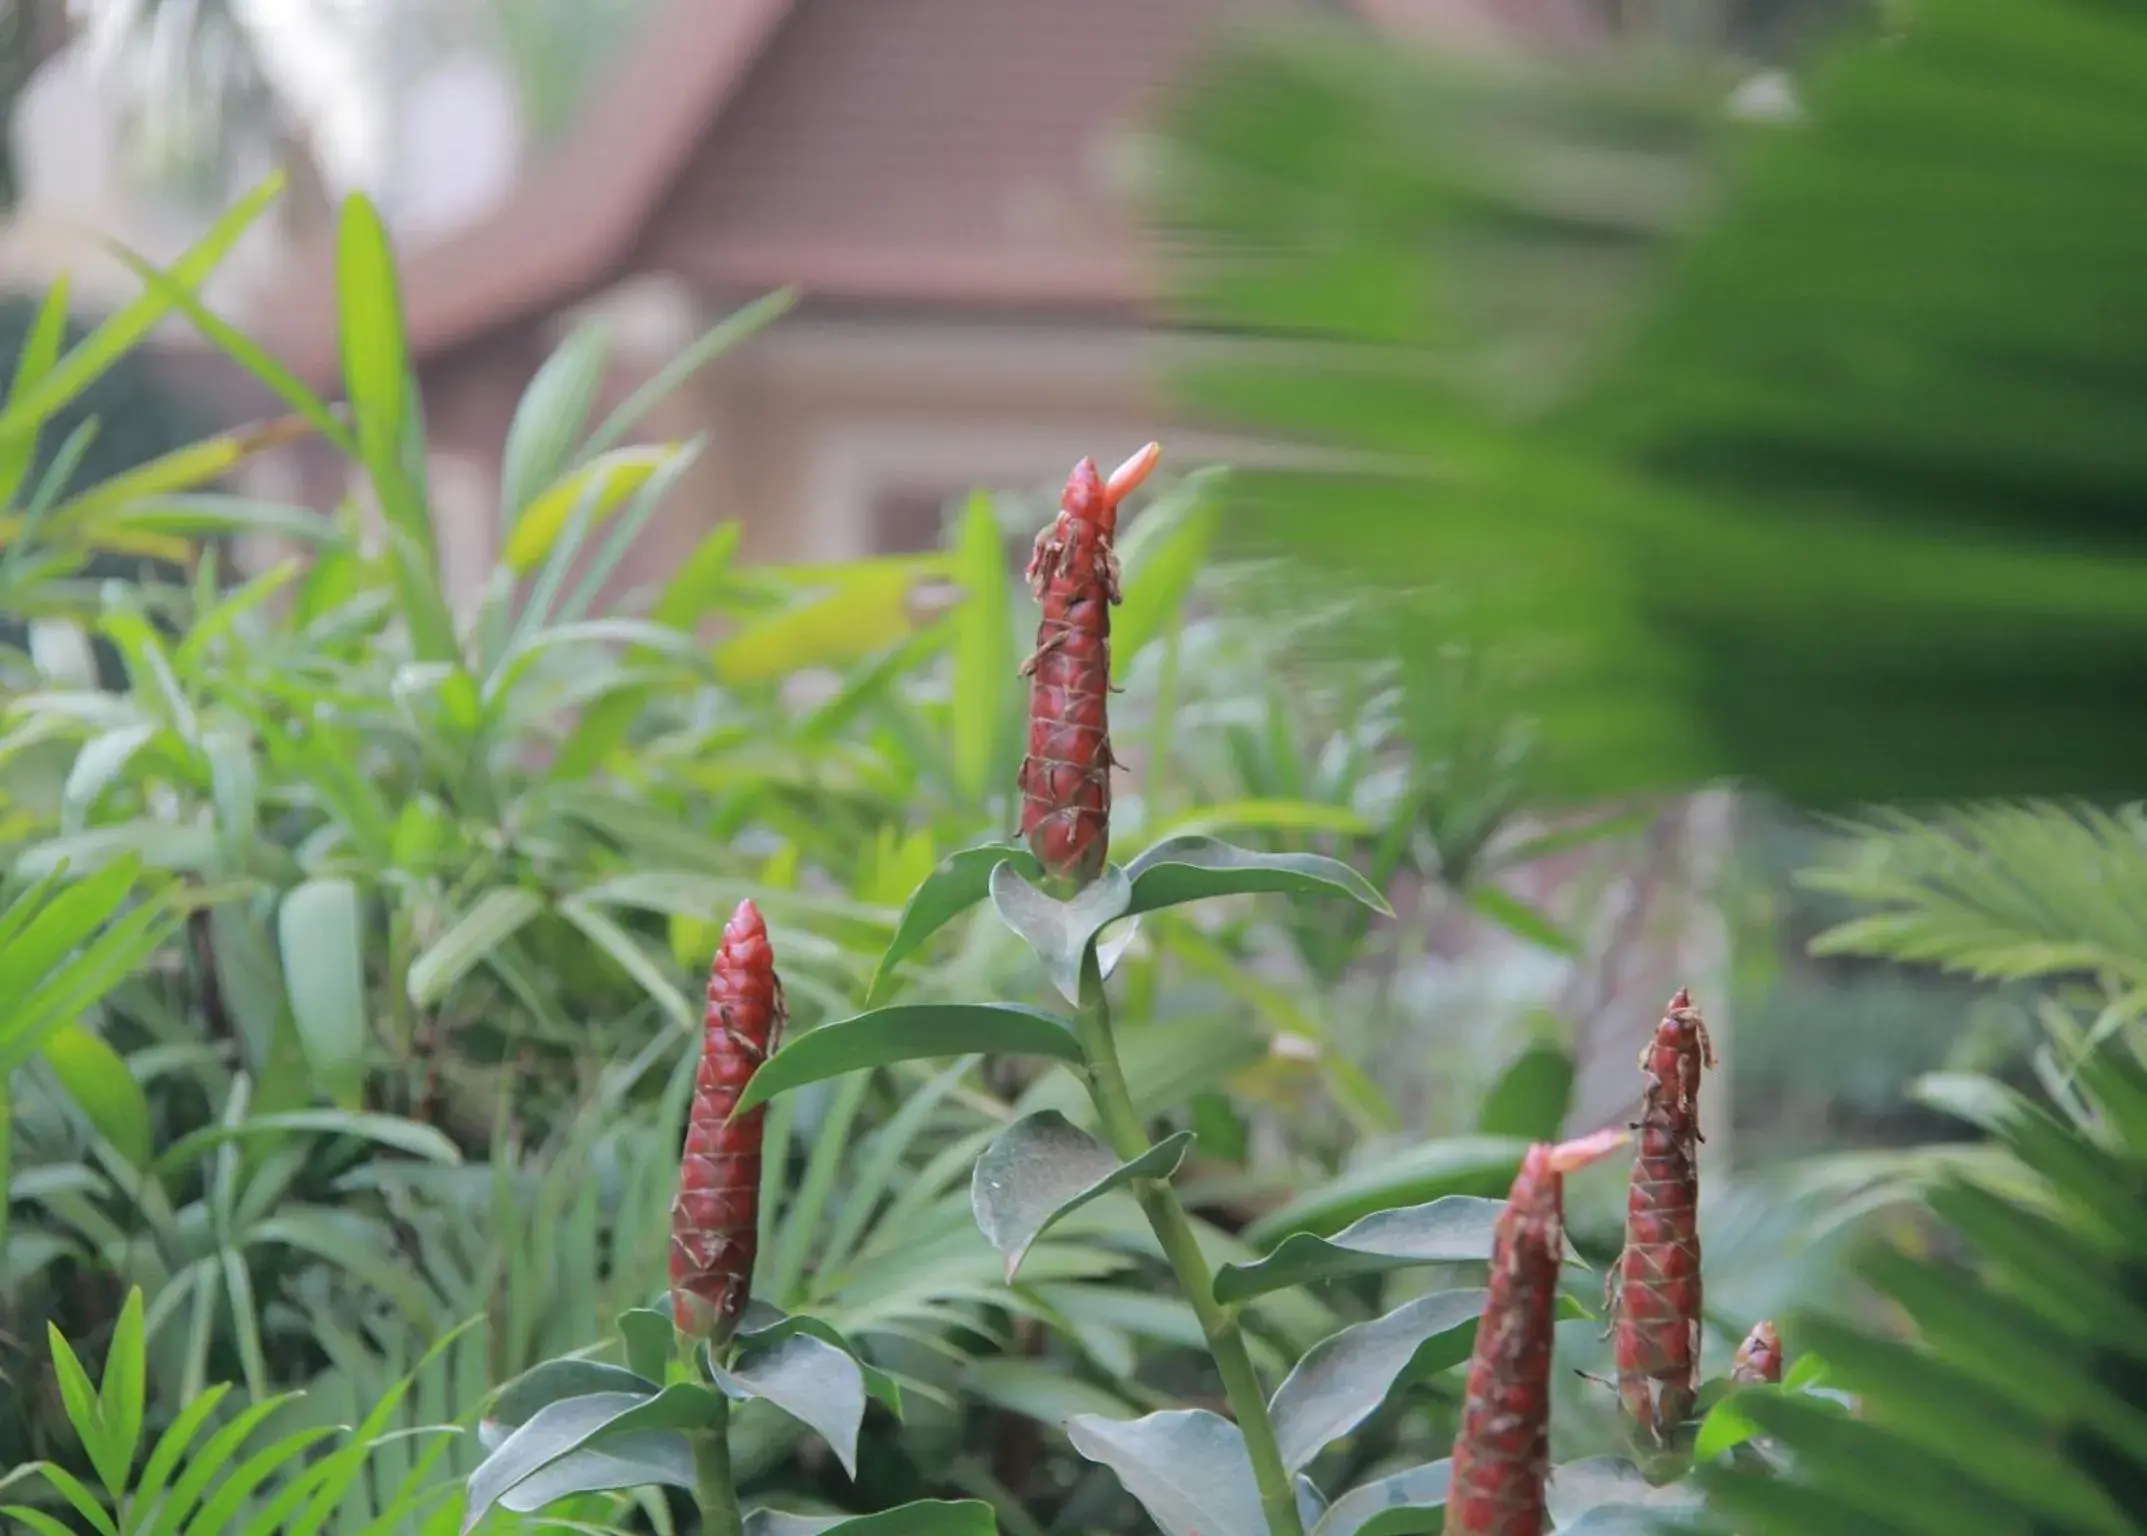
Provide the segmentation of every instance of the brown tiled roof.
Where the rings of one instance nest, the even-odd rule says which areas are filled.
[[[402,257],[405,313],[418,357],[442,355],[522,317],[570,302],[635,269],[671,270],[713,290],[744,294],[790,284],[824,298],[957,306],[1127,310],[1144,295],[1136,242],[1110,196],[1109,130],[1184,61],[1211,25],[1254,9],[1310,0],[674,0],[644,25],[574,129],[489,217]],[[1392,33],[1475,45],[1515,34],[1558,39],[1585,28],[1584,0],[1348,0],[1362,20]],[[325,387],[336,373],[331,249],[302,252],[261,307],[263,340],[305,378]]]

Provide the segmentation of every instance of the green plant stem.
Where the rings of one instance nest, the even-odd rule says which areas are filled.
[[[742,1519],[734,1486],[728,1440],[728,1400],[718,1393],[717,1417],[712,1424],[691,1432],[695,1470],[696,1498],[701,1517],[700,1536],[742,1536]]]
[[[1281,1456],[1267,1408],[1266,1397],[1233,1311],[1214,1300],[1212,1274],[1178,1194],[1166,1180],[1137,1179],[1132,1188],[1201,1326],[1247,1449],[1271,1536],[1303,1536],[1293,1483]],[[1084,961],[1077,1026],[1087,1062],[1088,1084],[1106,1135],[1118,1156],[1129,1161],[1147,1151],[1149,1145],[1120,1064],[1098,964],[1092,947]]]

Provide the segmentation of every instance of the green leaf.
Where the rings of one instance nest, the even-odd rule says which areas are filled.
[[[418,424],[401,299],[390,242],[377,210],[362,193],[344,199],[337,232],[336,275],[341,363],[362,457],[383,515],[389,564],[420,661],[461,664],[453,621],[441,589],[436,542],[428,511],[412,476],[409,448]]]
[[[621,1337],[629,1370],[655,1381],[661,1381],[675,1352],[676,1329],[673,1316],[667,1304],[663,1307],[629,1309],[616,1319],[615,1326]]]
[[[1476,1127],[1477,1134],[1489,1137],[1514,1137],[1532,1141],[1555,1141],[1569,1113],[1575,1078],[1575,1066],[1568,1051],[1547,1042],[1524,1050],[1506,1069],[1482,1101]]]
[[[502,1495],[498,1506],[517,1513],[535,1513],[576,1494],[654,1486],[670,1486],[690,1491],[696,1486],[691,1441],[681,1431],[652,1429],[605,1435],[597,1444],[584,1446],[549,1464]]]
[[[722,1410],[708,1387],[683,1383],[670,1386],[655,1396],[605,1391],[561,1400],[542,1407],[500,1443],[470,1477],[462,1527],[464,1536],[478,1525],[492,1505],[546,1467],[585,1446],[600,1448],[605,1440],[637,1431],[697,1429],[715,1423]]]
[[[1255,1222],[1247,1231],[1247,1241],[1261,1247],[1300,1231],[1322,1234],[1336,1231],[1365,1216],[1398,1205],[1433,1201],[1449,1194],[1500,1196],[1508,1189],[1529,1143],[1513,1138],[1467,1137],[1438,1140],[1371,1161],[1301,1195]]]
[[[816,1431],[835,1453],[847,1473],[856,1477],[857,1440],[865,1409],[866,1393],[862,1371],[850,1354],[808,1333],[794,1333],[766,1346],[747,1345],[728,1369],[712,1367],[711,1373],[718,1386],[734,1398],[767,1402]]]
[[[1133,887],[1128,913],[1137,914],[1218,896],[1271,892],[1296,895],[1340,893],[1388,917],[1393,914],[1384,897],[1353,869],[1337,860],[1314,854],[1271,853],[1242,849],[1202,835],[1169,837],[1146,850],[1126,868]]]
[[[169,304],[156,292],[145,292],[105,319],[31,386],[12,393],[0,418],[0,441],[40,428],[150,334],[169,311]],[[171,281],[189,288],[199,287],[282,190],[282,176],[272,174],[217,219],[206,234],[168,269]]]
[[[88,1374],[54,1322],[47,1321],[47,1332],[55,1379],[63,1410],[99,1478],[115,1498],[125,1490],[128,1465],[118,1454],[103,1415],[98,1393]]]
[[[279,946],[292,1012],[304,1052],[318,1087],[339,1105],[349,1110],[357,1105],[365,1069],[368,1034],[363,958],[363,917],[357,888],[346,878],[313,879],[290,890],[277,912]]]
[[[1315,1345],[1298,1363],[1272,1397],[1270,1413],[1285,1466],[1293,1472],[1309,1465],[1326,1445],[1351,1431],[1378,1408],[1405,1373],[1437,1371],[1465,1357],[1487,1295],[1481,1289],[1437,1292],[1406,1303],[1378,1319],[1346,1328]]]
[[[1579,942],[1548,915],[1526,902],[1495,886],[1480,884],[1467,887],[1464,896],[1469,905],[1481,915],[1516,936],[1566,958],[1577,958],[1580,953]]]
[[[928,1003],[890,1006],[821,1026],[790,1040],[753,1074],[732,1113],[738,1114],[796,1087],[895,1062],[976,1054],[1040,1056],[1070,1062],[1082,1060],[1080,1045],[1065,1021],[1053,1015],[1011,1004]]]
[[[1162,635],[1181,614],[1184,601],[1209,554],[1220,519],[1221,502],[1210,490],[1210,478],[1187,482],[1178,493],[1142,512],[1123,543],[1123,602],[1112,620],[1111,646],[1114,671],[1121,674],[1147,644]]]
[[[100,1037],[79,1023],[70,1023],[53,1033],[40,1049],[43,1059],[64,1091],[96,1131],[137,1169],[149,1160],[151,1115],[147,1097],[123,1058]]]
[[[132,1468],[139,1448],[146,1394],[146,1370],[144,1306],[141,1288],[131,1287],[114,1328],[106,1356],[99,1396],[99,1414],[115,1464],[122,1469],[122,1486],[107,1485],[116,1498],[125,1491],[125,1473]]]
[[[880,997],[895,967],[947,923],[986,898],[994,870],[1002,863],[1011,863],[1032,879],[1042,874],[1033,857],[1021,844],[995,842],[960,851],[941,861],[912,894],[899,919],[896,932],[877,966],[867,1001]]]
[[[1450,1460],[1443,1459],[1394,1473],[1361,1485],[1336,1500],[1313,1530],[1311,1536],[1417,1536],[1442,1530],[1451,1468]]]
[[[1126,914],[1133,892],[1126,873],[1115,865],[1064,902],[1039,890],[1009,862],[1002,862],[990,873],[989,890],[995,908],[1004,923],[1029,944],[1056,989],[1074,1006],[1080,1005],[1080,982],[1085,956],[1101,929]]]
[[[154,1166],[160,1174],[175,1172],[194,1159],[222,1145],[257,1138],[285,1139],[295,1134],[353,1137],[445,1166],[459,1165],[463,1157],[453,1141],[433,1126],[391,1115],[329,1109],[308,1109],[255,1115],[234,1124],[205,1127],[178,1139],[160,1153]]]
[[[661,1389],[660,1371],[655,1377],[602,1363],[576,1358],[563,1358],[541,1362],[503,1387],[479,1422],[479,1435],[489,1451],[542,1409],[556,1402],[598,1393],[608,1393],[653,1398]]]
[[[1011,1284],[1028,1249],[1058,1220],[1092,1200],[1139,1179],[1167,1179],[1175,1173],[1193,1143],[1192,1132],[1179,1131],[1131,1161],[1121,1162],[1109,1149],[1054,1110],[1044,1110],[1017,1121],[995,1137],[974,1166],[970,1199],[978,1228],[1005,1260],[1005,1278]]]
[[[1633,1462],[1617,1456],[1596,1456],[1552,1468],[1545,1489],[1546,1508],[1555,1526],[1562,1530],[1588,1511],[1600,1505],[1639,1505],[1651,1499],[1657,1490]]]
[[[798,1515],[766,1508],[755,1509],[744,1517],[744,1536],[994,1536],[996,1525],[991,1505],[977,1500],[949,1501],[924,1500],[905,1504],[890,1510],[866,1515]]]
[[[1221,829],[1304,832],[1315,831],[1357,836],[1372,830],[1364,815],[1348,806],[1289,799],[1246,799],[1190,808],[1155,824],[1150,831],[1159,840],[1190,834],[1210,835]]]
[[[721,320],[674,357],[639,387],[593,431],[581,450],[584,459],[601,454],[626,437],[643,418],[708,363],[786,313],[797,301],[797,291],[785,288],[747,304]]]
[[[1207,1410],[1173,1410],[1126,1422],[1085,1415],[1070,1420],[1067,1431],[1074,1448],[1085,1457],[1108,1467],[1166,1536],[1256,1536],[1267,1527],[1242,1434],[1234,1424]]]
[[[965,1392],[982,1403],[1022,1415],[1060,1431],[1075,1417],[1092,1414],[1113,1420],[1132,1410],[1125,1398],[1063,1369],[1017,1358],[999,1357],[973,1360],[962,1373],[960,1384]]]
[[[586,322],[577,326],[543,363],[519,400],[502,451],[502,535],[510,535],[523,508],[543,489],[557,480],[572,458],[577,437],[587,422],[610,361],[610,335],[602,323]]]
[[[1760,1431],[1738,1400],[1748,1393],[1779,1394],[1786,1390],[1782,1386],[1764,1383],[1739,1384],[1713,1405],[1702,1421],[1694,1441],[1692,1456],[1695,1463],[1712,1460],[1757,1435]]]
[[[106,731],[86,741],[76,756],[61,791],[61,828],[66,833],[78,833],[86,828],[90,812],[106,790],[121,778],[132,758],[155,738],[161,728],[157,724],[146,722]]]
[[[1013,729],[1016,670],[1004,540],[989,495],[978,491],[967,503],[953,553],[953,573],[965,595],[950,617],[953,633],[952,752],[958,788],[968,801],[980,805],[998,784]]]
[[[1232,1305],[1286,1287],[1378,1273],[1420,1264],[1488,1262],[1494,1231],[1505,1201],[1457,1194],[1410,1207],[1375,1211],[1330,1237],[1295,1231],[1264,1257],[1253,1263],[1225,1265],[1216,1275],[1214,1290],[1217,1301]]]
[[[413,962],[408,970],[407,989],[412,1004],[428,1008],[442,999],[454,983],[541,912],[544,906],[540,896],[521,887],[497,886],[486,890],[441,937]]]
[[[802,1334],[814,1337],[850,1356],[862,1371],[868,1395],[882,1404],[899,1420],[904,1412],[900,1387],[894,1377],[871,1364],[855,1344],[825,1319],[805,1314],[787,1314],[767,1303],[754,1300],[740,1321],[737,1336],[740,1342],[759,1348],[772,1347],[787,1337]]]

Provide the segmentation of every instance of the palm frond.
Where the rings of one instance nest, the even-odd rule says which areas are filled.
[[[1800,883],[1873,909],[1819,935],[1814,952],[1935,965],[1988,981],[2036,981],[2087,976],[2106,980],[2121,992],[2147,987],[2147,822],[2135,806],[2118,812],[2040,804],[1986,804],[1949,809],[1924,818],[1895,812],[1849,824],[1850,836],[1828,861],[1802,874]]]
[[[1245,339],[1185,376],[1188,398],[1213,417],[1324,449],[1339,468],[1245,474],[1227,524],[1257,547],[1418,596],[1450,636],[1513,658],[1515,712],[1538,721],[1563,790],[1584,797],[1748,774],[1806,801],[2126,793],[2143,758],[2135,699],[2147,677],[2147,557],[2138,510],[2147,481],[2147,318],[2139,288],[2147,221],[2134,191],[2147,173],[2147,14],[2090,0],[1945,0],[1911,9],[1899,35],[1842,46],[1801,82],[1796,125],[1732,126],[1724,81],[1615,66],[1576,74],[1488,73],[1292,37],[1237,53],[1202,79],[1168,129],[1160,222],[1178,252],[1186,316]]]

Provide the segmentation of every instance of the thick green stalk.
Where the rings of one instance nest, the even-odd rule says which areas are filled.
[[[696,1498],[701,1517],[700,1536],[742,1536],[742,1519],[733,1482],[728,1438],[728,1400],[718,1392],[717,1418],[713,1424],[690,1432],[695,1466]]]
[[[1271,1536],[1303,1536],[1293,1481],[1283,1462],[1267,1408],[1266,1398],[1234,1313],[1214,1299],[1212,1273],[1176,1191],[1165,1180],[1145,1179],[1135,1181],[1133,1190],[1201,1326],[1247,1448]],[[1084,962],[1077,1030],[1087,1059],[1088,1082],[1105,1134],[1119,1157],[1129,1161],[1148,1150],[1148,1143],[1120,1065],[1098,965],[1092,948]]]

